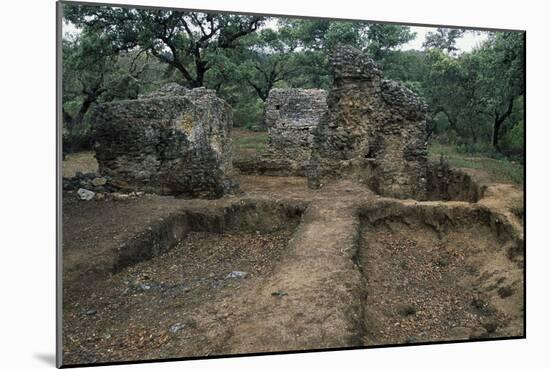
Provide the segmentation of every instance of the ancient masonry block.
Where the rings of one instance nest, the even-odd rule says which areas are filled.
[[[136,100],[119,101],[101,104],[94,110],[93,117],[96,156],[101,174],[121,183],[129,189],[146,191],[154,193],[209,198],[220,197],[233,187],[226,175],[231,168],[232,148],[230,133],[232,126],[232,108],[223,100],[217,97],[214,91],[201,88],[190,90],[176,84],[168,84],[150,95],[142,96]]]
[[[301,166],[310,159],[312,139],[312,131],[318,124],[321,117],[326,112],[326,100],[327,92],[319,89],[301,89],[292,88],[288,89],[272,89],[266,102],[265,114],[264,119],[268,130],[269,140],[266,153],[274,157],[278,156],[296,162]]]
[[[403,198],[424,198],[426,190],[427,150],[425,116],[427,108],[424,102],[412,92],[397,82],[382,79],[382,73],[374,62],[359,51],[349,46],[338,46],[331,52],[331,63],[334,80],[333,87],[327,99],[328,109],[314,132],[313,148],[307,174],[310,187],[318,189],[328,177],[339,177],[355,178],[368,184],[373,190],[382,195]]]

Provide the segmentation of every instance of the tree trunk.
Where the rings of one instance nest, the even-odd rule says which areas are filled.
[[[499,151],[498,142],[498,136],[502,121],[497,118],[496,117],[493,124],[492,141],[492,145],[495,150]]]
[[[509,100],[506,111],[501,115],[495,112],[495,116],[493,125],[492,140],[492,145],[495,150],[500,151],[498,144],[499,136],[499,132],[502,125],[508,116],[510,116],[513,109],[514,99],[512,96]]]

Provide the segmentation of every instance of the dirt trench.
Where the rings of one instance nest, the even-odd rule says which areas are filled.
[[[81,262],[78,267],[109,271],[87,279],[67,268],[64,302],[64,360],[66,364],[234,354],[364,346],[463,339],[519,336],[523,335],[523,242],[520,222],[513,221],[514,213],[502,210],[500,202],[487,199],[479,203],[399,200],[381,198],[359,184],[348,181],[333,182],[317,192],[308,190],[303,179],[243,176],[240,184],[247,195],[215,201],[179,201],[160,219],[145,222],[140,231],[113,243],[100,265]],[[71,250],[84,243],[79,240],[65,247]],[[98,204],[100,213],[107,211],[106,205]],[[240,276],[230,276],[234,271],[247,273]]]
[[[358,262],[365,278],[367,299],[364,303],[364,344],[369,345],[398,344],[418,342],[433,342],[502,337],[518,337],[523,335],[523,262],[522,241],[501,216],[484,207],[457,203],[445,205],[434,203],[409,206],[398,203],[381,204],[361,211],[362,224]]]

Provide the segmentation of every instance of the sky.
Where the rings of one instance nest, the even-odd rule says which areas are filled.
[[[466,32],[461,38],[457,39],[456,44],[458,49],[463,52],[468,52],[480,45],[483,41],[487,39],[487,33],[480,33]],[[414,49],[418,50],[422,49],[422,45],[428,32],[432,32],[437,29],[433,27],[423,27],[411,26],[411,31],[416,33],[416,38],[407,43],[408,44],[403,45],[402,50],[409,50]]]

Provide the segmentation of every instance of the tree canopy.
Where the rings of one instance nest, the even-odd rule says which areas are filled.
[[[427,118],[430,138],[450,141],[454,144],[474,147],[484,145],[505,153],[522,151],[524,76],[524,34],[519,32],[486,32],[486,41],[471,51],[461,53],[456,42],[469,30],[438,28],[426,35],[422,50],[403,50],[402,46],[416,37],[409,26],[352,21],[280,18],[219,13],[88,5],[64,4],[64,20],[72,24],[79,31],[63,39],[63,116],[66,129],[74,133],[86,126],[86,116],[93,104],[116,99],[132,99],[167,82],[178,82],[190,88],[205,86],[213,89],[233,107],[235,124],[248,127],[257,125],[262,121],[263,104],[274,87],[331,88],[331,78],[328,56],[331,47],[340,43],[352,45],[368,54],[380,65],[386,77],[400,81],[427,101],[429,109]]]

